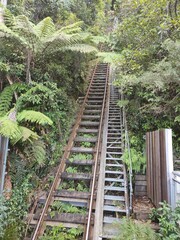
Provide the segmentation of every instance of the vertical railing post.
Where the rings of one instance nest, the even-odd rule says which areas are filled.
[[[5,175],[6,167],[7,158],[8,148],[9,139],[5,137],[0,136],[0,195],[2,195],[4,186]]]

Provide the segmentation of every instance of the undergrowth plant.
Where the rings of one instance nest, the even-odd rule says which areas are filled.
[[[169,204],[166,203],[166,202],[162,202],[160,203],[161,207],[157,209],[155,209],[153,210],[151,215],[150,216],[152,220],[152,221],[156,221],[159,223],[160,229],[158,234],[162,240],[179,240],[180,236],[180,202],[178,202],[176,207],[173,211]]]
[[[44,235],[45,236],[40,237],[40,240],[80,240],[83,232],[83,228],[80,227],[76,228],[72,228],[68,229],[63,226],[63,224],[58,225],[60,226],[55,226],[51,228],[47,229]]]
[[[85,213],[86,215],[86,208],[83,208],[82,206],[82,208],[71,205],[72,204],[65,203],[58,201],[54,201],[54,202],[51,207],[51,210],[50,215],[52,219],[54,217],[56,212],[61,213],[79,213],[84,215]]]
[[[133,219],[128,219],[124,218],[122,221],[122,223],[116,223],[115,225],[119,231],[117,237],[113,238],[113,240],[126,240],[124,239],[131,240],[158,240],[158,236],[157,235],[151,228],[148,224],[142,223],[138,223],[132,220]]]
[[[77,154],[72,154],[69,159],[69,160],[73,162],[75,160],[91,160],[93,158],[92,155],[93,154],[87,154],[89,153],[85,154],[79,153]]]

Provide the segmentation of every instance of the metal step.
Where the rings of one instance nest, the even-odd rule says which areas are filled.
[[[120,167],[121,168],[125,165],[121,164],[106,164],[106,167],[115,167],[119,168]]]
[[[104,205],[103,209],[105,210],[103,211],[117,212],[126,213],[126,210],[121,208],[122,207],[108,205]]]
[[[104,195],[104,200],[108,200],[117,201],[125,201],[125,197],[123,196],[107,195]]]
[[[124,179],[110,178],[105,178],[105,181],[108,182],[117,182],[124,183],[125,182]]]
[[[122,220],[118,218],[111,217],[107,217],[105,216],[103,220],[104,223],[108,223],[111,224],[115,222],[121,222]]]
[[[104,190],[111,191],[124,192],[125,190],[125,188],[123,187],[116,187],[110,186],[106,186],[105,185]]]
[[[107,170],[106,169],[105,174],[120,174],[121,175],[125,173],[121,171],[113,171]]]

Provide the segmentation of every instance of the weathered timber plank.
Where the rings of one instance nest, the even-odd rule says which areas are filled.
[[[88,199],[90,197],[90,193],[88,192],[80,192],[76,191],[60,190],[56,190],[54,194],[55,197],[62,197],[71,198],[75,198]]]
[[[77,173],[68,173],[64,172],[61,174],[61,178],[65,179],[78,180],[91,180],[92,176],[91,174]]]

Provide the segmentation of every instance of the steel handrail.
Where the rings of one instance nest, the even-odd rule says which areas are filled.
[[[128,151],[129,168],[128,170],[129,174],[129,186],[130,190],[129,193],[130,191],[129,198],[129,209],[131,213],[132,209],[132,202],[133,194],[132,177],[133,176],[132,169],[132,163],[130,147],[130,142],[129,138],[127,122],[126,115],[125,107],[123,105],[122,112],[123,124],[125,137],[124,138],[124,150],[127,149]],[[121,100],[124,100],[124,96],[122,90],[121,93]]]

